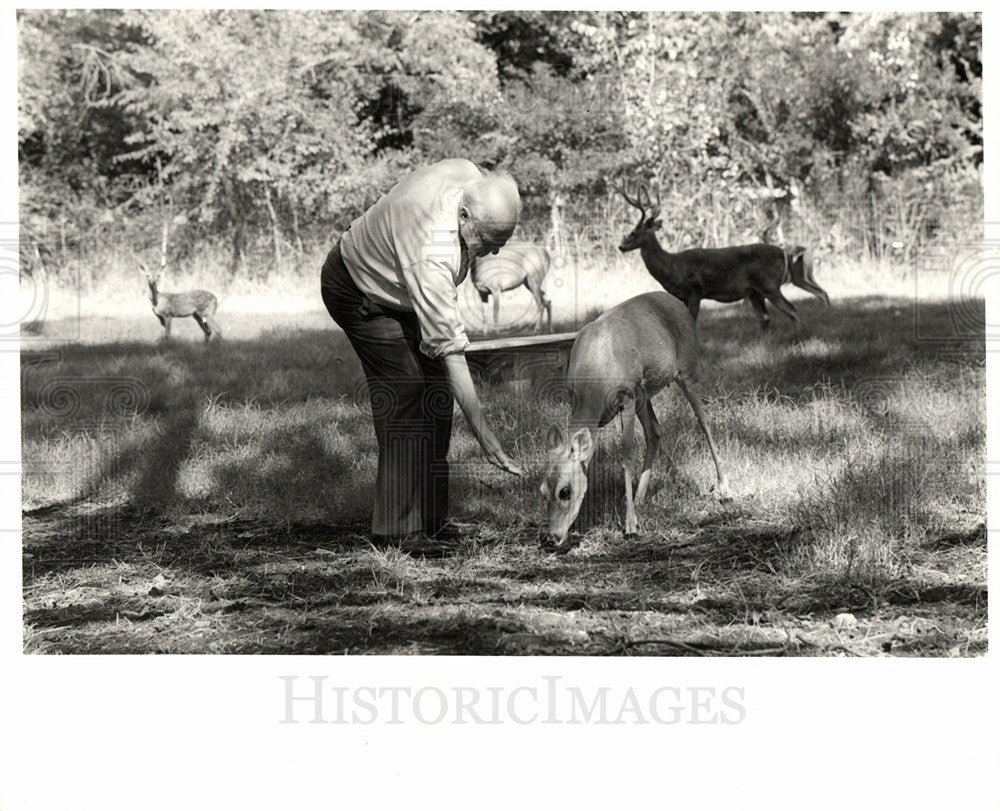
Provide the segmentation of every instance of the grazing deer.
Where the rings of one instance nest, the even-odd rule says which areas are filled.
[[[509,245],[500,249],[498,253],[470,259],[470,277],[480,296],[482,307],[484,328],[487,322],[485,306],[489,296],[493,296],[494,326],[499,328],[500,293],[525,285],[535,299],[538,312],[534,333],[541,332],[543,310],[547,315],[548,332],[552,331],[552,315],[551,302],[545,295],[541,286],[550,266],[550,255],[544,247],[530,245]]]
[[[206,344],[214,336],[221,339],[221,331],[213,317],[218,305],[215,295],[205,290],[193,290],[177,293],[164,293],[159,291],[158,285],[163,269],[162,265],[157,274],[153,275],[142,261],[138,260],[146,279],[149,287],[153,312],[164,328],[163,340],[170,340],[171,319],[177,317],[193,317],[205,334]]]
[[[642,504],[649,484],[651,468],[662,432],[651,404],[652,396],[675,381],[691,406],[707,440],[717,473],[716,495],[721,501],[729,500],[729,487],[698,397],[691,385],[696,376],[698,349],[693,320],[680,301],[668,293],[657,291],[636,296],[609,310],[581,329],[571,351],[567,380],[572,402],[568,436],[555,424],[548,432],[548,462],[541,489],[548,506],[548,543],[561,553],[570,550],[565,538],[580,509],[587,487],[587,469],[594,451],[594,433],[620,413],[622,417],[622,457],[626,500],[625,535],[635,534],[639,528],[634,504]],[[637,463],[633,437],[636,416],[645,433],[645,448],[634,496],[632,492],[633,472]]]
[[[631,205],[640,211],[640,220],[618,247],[623,252],[639,249],[648,271],[663,288],[686,304],[692,318],[696,320],[702,299],[731,302],[747,299],[756,311],[763,329],[771,323],[765,301],[771,302],[775,308],[797,323],[798,319],[794,305],[783,296],[780,289],[781,285],[789,281],[828,303],[830,299],[811,277],[811,267],[805,257],[805,250],[797,247],[788,251],[778,246],[760,243],[718,249],[691,249],[675,253],[665,251],[658,242],[655,231],[661,227],[659,194],[657,190],[657,204],[653,206],[645,189],[641,185],[635,198],[618,185],[609,184]]]

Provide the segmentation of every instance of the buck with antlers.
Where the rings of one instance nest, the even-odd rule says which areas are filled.
[[[587,470],[594,451],[594,433],[620,413],[622,417],[622,463],[624,471],[626,507],[624,532],[629,536],[639,531],[635,505],[643,503],[649,483],[651,466],[657,452],[661,429],[651,404],[652,397],[671,383],[676,383],[688,401],[708,442],[717,473],[716,495],[721,501],[729,500],[728,484],[698,396],[691,386],[697,371],[698,348],[693,320],[677,298],[659,291],[639,295],[614,307],[581,329],[572,349],[567,380],[572,402],[568,435],[555,425],[548,432],[548,462],[541,489],[548,503],[548,544],[563,553],[573,546],[567,543],[568,532],[579,512],[587,487]],[[634,471],[638,467],[633,438],[636,416],[645,433],[645,448],[634,496],[632,490]]]
[[[789,251],[775,245],[759,243],[726,248],[685,250],[677,253],[668,252],[661,247],[654,232],[661,227],[659,189],[655,207],[650,201],[648,192],[641,184],[634,198],[618,185],[609,184],[631,205],[640,211],[640,220],[618,247],[623,252],[639,249],[648,271],[662,287],[685,303],[693,319],[697,318],[701,301],[706,298],[722,302],[734,302],[747,299],[756,311],[762,328],[766,328],[770,321],[765,301],[771,302],[774,307],[794,321],[799,322],[794,305],[783,296],[780,286],[789,281],[829,304],[829,295],[813,280],[804,249],[798,247]]]
[[[161,267],[155,275],[149,271],[149,267],[132,252],[146,278],[149,289],[153,312],[164,328],[163,340],[169,340],[171,329],[171,319],[177,317],[193,317],[204,333],[206,344],[212,337],[221,338],[221,332],[214,317],[218,304],[216,296],[208,291],[199,289],[176,293],[164,293],[159,290],[159,283],[166,263],[161,263]]]
[[[485,307],[489,297],[493,296],[493,318],[495,328],[499,328],[500,294],[525,285],[534,298],[537,308],[537,319],[534,332],[540,333],[544,312],[547,316],[547,328],[550,333],[552,329],[552,311],[551,302],[545,295],[542,284],[550,266],[550,255],[544,247],[529,245],[508,245],[500,249],[498,253],[470,259],[470,277],[480,296],[482,306],[484,328],[487,323]]]

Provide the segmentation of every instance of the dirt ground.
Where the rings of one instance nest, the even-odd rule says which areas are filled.
[[[882,586],[878,594],[817,579],[788,583],[768,561],[795,540],[793,528],[742,523],[738,511],[713,511],[700,522],[657,537],[627,541],[609,530],[566,557],[542,554],[530,529],[484,532],[450,558],[427,560],[375,549],[350,529],[325,526],[266,527],[257,522],[201,522],[190,525],[96,510],[70,523],[48,515],[26,519],[25,592],[26,651],[42,653],[329,653],[434,654],[967,656],[986,653],[987,590],[975,569],[985,568],[986,540],[983,525],[929,542],[916,557],[912,576]]]
[[[425,559],[371,546],[366,536],[375,453],[364,390],[332,330],[290,330],[204,347],[191,335],[168,348],[146,340],[65,346],[22,353],[24,650],[31,653],[206,653],[914,656],[980,656],[987,649],[984,312],[973,305],[956,321],[954,307],[883,299],[845,307],[803,307],[803,327],[778,322],[770,335],[760,336],[750,314],[734,307],[706,312],[698,323],[705,346],[702,395],[737,497],[727,505],[711,497],[712,466],[692,418],[667,392],[656,403],[667,430],[638,538],[621,536],[621,487],[610,425],[591,474],[591,491],[576,528],[581,544],[566,556],[549,555],[538,544],[543,514],[538,485],[545,458],[544,431],[565,409],[538,392],[536,382],[484,384],[483,396],[502,441],[525,464],[527,475],[517,481],[486,465],[461,419],[455,427],[452,500],[458,516],[479,528],[448,558]],[[69,395],[55,396],[56,383],[75,380]]]

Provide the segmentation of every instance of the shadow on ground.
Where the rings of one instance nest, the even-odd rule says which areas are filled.
[[[35,498],[23,513],[25,649],[32,652],[137,652],[554,654],[879,653],[970,655],[985,650],[986,589],[980,578],[943,582],[919,568],[927,555],[985,555],[985,534],[977,524],[945,527],[923,539],[910,574],[874,583],[823,578],[790,583],[780,573],[782,562],[810,541],[807,527],[788,521],[768,522],[750,506],[720,507],[675,469],[665,476],[671,490],[701,502],[702,523],[661,513],[645,536],[625,542],[613,527],[620,494],[611,475],[601,498],[596,491],[578,527],[589,537],[579,551],[564,557],[547,556],[538,548],[537,505],[537,463],[525,480],[458,481],[454,492],[479,494],[481,529],[456,555],[436,562],[373,548],[366,540],[372,470],[359,464],[359,453],[330,440],[330,424],[359,437],[369,431],[366,394],[358,365],[343,335],[331,328],[210,344],[129,342],[22,353],[22,402],[26,476],[32,475],[31,449],[64,437],[88,437],[100,451],[78,473],[73,494],[59,499]],[[824,396],[856,401],[878,421],[880,399],[871,397],[915,372],[947,382],[958,366],[980,375],[986,349],[982,317],[971,327],[967,306],[876,300],[840,301],[832,309],[802,302],[800,327],[779,321],[762,336],[752,315],[736,307],[706,311],[699,320],[704,388],[708,396],[766,390],[793,401]],[[229,447],[205,423],[211,408],[244,419],[239,448]],[[517,408],[504,436],[538,443],[539,425],[518,425],[518,416],[543,413]],[[747,429],[738,437],[744,445],[768,451],[769,436]],[[514,398],[501,383],[486,387],[484,400],[491,404]],[[905,468],[887,484],[890,494],[912,486]],[[111,389],[123,380],[133,381],[132,398],[114,400]],[[53,397],[53,382],[62,379],[76,394],[68,400]],[[197,462],[206,483],[193,493],[188,481]],[[851,612],[857,624],[838,631],[833,617]],[[296,519],[318,503],[324,505],[319,520]],[[915,426],[901,425],[916,446],[923,440]],[[457,465],[459,478],[477,475]],[[842,487],[866,486],[854,478]]]

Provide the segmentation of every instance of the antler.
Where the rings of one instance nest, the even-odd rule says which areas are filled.
[[[140,257],[133,246],[129,248],[131,254],[133,258],[137,263],[141,269],[147,276],[151,275],[148,266]]]
[[[627,193],[623,187],[610,181],[606,182],[616,191],[631,205],[639,210],[645,218],[645,208],[641,201],[641,187],[640,189],[640,193],[634,198]]]
[[[145,261],[139,256],[134,247],[130,247],[129,249],[132,256],[145,274],[150,276],[154,275]],[[164,269],[170,265],[172,261],[163,262],[161,257],[161,264],[155,275],[158,277],[163,273]]]
[[[648,190],[644,183],[640,185],[640,193],[645,196],[646,204],[650,211],[649,216],[650,219],[654,219],[659,215],[661,208],[661,201],[659,184],[656,188],[657,194],[657,198],[655,206],[651,201]]]

